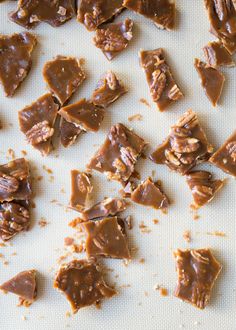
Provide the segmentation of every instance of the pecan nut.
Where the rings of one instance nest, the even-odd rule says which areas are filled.
[[[175,101],[178,100],[183,97],[183,95],[178,86],[176,84],[169,90],[168,94],[168,98]]]
[[[197,151],[199,148],[200,147],[199,140],[195,138],[174,138],[176,139],[171,139],[171,146],[174,152],[181,153],[191,153]]]
[[[97,32],[94,38],[94,42],[96,46],[106,52],[118,52],[123,50],[127,45],[127,39],[123,37],[124,36],[117,33],[107,29],[99,29],[101,30],[97,30]]]
[[[108,87],[110,88],[108,89],[115,90],[119,87],[119,82],[115,74],[111,71],[109,71],[108,73],[107,71],[106,79],[105,77]]]
[[[166,76],[164,72],[163,73],[160,69],[156,69],[158,70],[153,71],[152,75],[152,79],[153,81],[150,87],[150,91],[153,99],[154,101],[158,101],[160,98],[166,86]]]
[[[45,120],[34,125],[31,129],[26,132],[26,137],[29,143],[33,145],[36,145],[42,142],[44,142],[48,140],[54,133],[54,129],[50,127],[49,122]]]
[[[228,151],[230,155],[233,160],[233,162],[236,162],[236,141],[231,141],[233,142],[229,142],[226,147],[226,148]]]
[[[196,194],[200,196],[200,197],[207,198],[210,196],[213,196],[213,188],[209,187],[210,186],[200,185],[195,185],[192,189],[193,194]]]
[[[3,173],[0,173],[0,192],[11,193],[15,192],[17,191],[19,187],[19,183],[17,179],[11,176],[7,175]]]

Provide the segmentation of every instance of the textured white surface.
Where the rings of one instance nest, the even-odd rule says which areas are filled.
[[[17,296],[0,294],[0,330],[45,329],[56,330],[71,329],[158,329],[162,330],[183,328],[188,329],[235,329],[235,293],[236,287],[235,278],[235,204],[236,200],[234,179],[230,178],[225,186],[208,206],[199,211],[200,219],[195,222],[189,208],[191,194],[183,177],[171,172],[164,166],[157,166],[148,160],[140,160],[138,167],[143,179],[152,174],[152,170],[156,170],[156,178],[162,180],[164,190],[173,202],[167,215],[135,205],[127,209],[127,214],[132,214],[134,218],[134,229],[128,232],[131,247],[138,247],[137,255],[127,268],[120,260],[104,260],[105,264],[115,270],[109,274],[109,282],[116,282],[119,295],[109,301],[104,302],[100,311],[93,307],[79,311],[75,316],[68,318],[65,314],[69,307],[65,297],[52,288],[54,271],[49,271],[51,267],[58,268],[56,261],[63,249],[63,239],[75,232],[66,225],[78,214],[72,211],[68,212],[62,207],[49,203],[51,199],[56,199],[66,206],[70,196],[70,169],[83,169],[104,139],[110,126],[115,123],[120,122],[132,127],[154,147],[161,142],[167,134],[170,127],[189,106],[196,111],[211,143],[218,148],[235,128],[236,116],[235,110],[236,106],[235,92],[236,88],[235,68],[225,70],[226,82],[220,105],[217,109],[213,109],[203,92],[193,65],[194,57],[201,56],[201,47],[213,38],[208,31],[209,26],[202,0],[179,0],[177,2],[178,14],[177,31],[170,32],[158,30],[150,21],[129,12],[123,13],[117,20],[130,15],[135,21],[134,38],[126,51],[109,64],[101,51],[94,47],[91,41],[93,35],[74,19],[59,28],[54,28],[42,23],[34,30],[39,42],[33,54],[33,67],[28,77],[12,99],[5,98],[0,89],[0,116],[5,127],[0,132],[0,163],[6,163],[6,151],[11,148],[16,152],[16,156],[20,158],[22,149],[26,150],[28,160],[38,168],[37,175],[43,175],[44,179],[35,185],[35,196],[36,207],[33,211],[33,224],[30,231],[11,240],[13,245],[0,249],[10,263],[6,267],[0,258],[0,283],[22,270],[35,268],[40,272],[40,277],[37,301],[28,309],[16,307]],[[26,145],[25,140],[18,127],[17,111],[33,101],[47,91],[41,73],[44,62],[59,54],[77,56],[86,59],[85,67],[87,78],[72,99],[77,100],[81,97],[89,97],[100,75],[107,69],[112,69],[122,78],[129,89],[128,93],[108,109],[100,131],[96,135],[88,134],[82,136],[74,146],[67,149],[56,146],[56,150],[46,158],[42,158],[37,151]],[[172,253],[175,248],[196,248],[211,247],[219,261],[223,264],[223,270],[215,286],[210,304],[203,312],[173,297],[176,280],[175,265]],[[180,86],[186,97],[165,113],[158,112],[150,99],[146,81],[138,61],[139,48],[152,49],[162,47],[166,49],[168,61]],[[15,3],[9,1],[0,5],[0,32],[5,35],[24,30],[7,19],[7,13],[15,7]],[[102,175],[94,173],[94,180],[98,199],[108,195],[118,195],[119,184],[107,182]],[[153,290],[154,284],[160,284],[167,288],[170,294],[166,297],[161,297],[158,291]],[[143,121],[128,123],[128,117],[137,113],[143,114]],[[184,230],[192,230],[192,241],[189,245],[182,239]],[[152,231],[148,234],[140,233],[139,224],[142,220]],[[43,216],[51,223],[44,228],[39,228],[38,221]],[[54,182],[49,182],[50,175],[43,170],[43,164],[53,170]],[[226,233],[226,237],[208,236],[207,232],[221,231]],[[219,178],[228,177],[216,168],[211,167],[212,172]],[[146,98],[151,104],[151,109],[139,102],[139,98]],[[145,258],[145,264],[139,264],[139,258]],[[159,219],[159,225],[152,224],[155,218]],[[209,165],[204,164],[200,168],[209,169]],[[65,189],[66,195],[60,192],[61,188]],[[17,256],[11,256],[16,250]],[[118,287],[130,284],[130,287]],[[26,316],[26,320],[22,321],[22,316]]]

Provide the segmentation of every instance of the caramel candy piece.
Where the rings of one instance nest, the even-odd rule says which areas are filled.
[[[94,304],[98,304],[102,299],[111,297],[117,293],[114,289],[110,288],[105,282],[101,270],[100,265],[96,263],[93,259],[89,260],[74,260],[68,263],[61,266],[54,282],[54,287],[58,289],[63,292],[71,305],[73,313],[77,313],[80,308],[89,306]]]
[[[101,108],[96,106],[90,101],[85,99],[82,99],[77,102],[73,104],[64,107],[60,109],[59,114],[67,121],[74,124],[80,128],[81,130],[88,131],[96,132],[98,131],[103,120],[105,111]]]
[[[0,166],[0,202],[4,202],[16,200],[28,200],[30,197],[32,192],[31,189],[29,166],[28,162],[24,158],[20,158],[11,161],[8,163]]]
[[[212,147],[209,145],[205,134],[199,123],[196,113],[191,110],[186,111],[181,117],[175,125],[171,127],[169,135],[165,141],[151,154],[150,159],[154,162],[158,164],[165,164],[171,169],[178,172],[183,175],[185,174],[192,168],[197,164],[202,162],[208,159],[210,155],[209,153],[212,152]]]
[[[228,174],[232,175],[232,176],[236,177],[236,131],[234,131],[234,132],[225,142],[211,157],[209,160],[210,162]]]
[[[124,184],[129,178],[134,171],[134,167],[139,157],[143,150],[146,145],[145,141],[122,124],[117,124],[112,126],[104,143],[91,160],[88,166],[89,169],[93,169],[105,174],[106,174],[109,179],[116,180]]]
[[[234,66],[235,64],[230,54],[221,42],[217,41],[213,42],[209,42],[203,49],[205,58],[208,65],[212,67],[225,66]]]
[[[168,198],[167,197],[163,192],[158,184],[153,182],[151,178],[149,178],[145,180],[145,181],[138,185],[138,186],[131,194],[131,200],[136,203],[146,206],[149,206],[155,209],[162,209],[166,210],[169,204]]]
[[[43,72],[43,76],[46,83],[50,91],[59,101],[62,106],[67,100],[68,101],[72,95],[77,89],[84,80],[85,79],[85,75],[81,67],[78,59],[73,57],[67,57],[59,55],[51,61],[49,61],[44,65]]]
[[[133,21],[127,17],[124,22],[109,24],[98,29],[97,29],[93,40],[96,47],[101,49],[104,54],[108,60],[111,60],[126,48],[133,36],[132,31],[133,25]]]
[[[123,85],[118,79],[114,72],[110,71],[107,71],[101,78],[98,83],[96,88],[92,96],[92,101],[95,105],[100,106],[105,108],[109,106],[110,104],[114,102],[121,96],[127,92],[126,88]]]
[[[43,156],[47,155],[51,150],[51,139],[54,133],[54,124],[56,119],[59,106],[54,102],[53,98],[50,93],[49,93],[42,96],[37,100],[30,105],[25,107],[23,110],[19,111],[18,116],[19,121],[20,129],[25,135],[28,142],[36,149],[40,151]]]
[[[235,53],[236,47],[236,19],[235,0],[205,0],[205,5],[208,15],[209,20],[211,25],[210,32],[220,39],[220,40],[231,54]]]
[[[135,11],[135,12],[144,16],[152,20],[158,28],[170,30],[174,28],[175,22],[175,1],[169,0],[157,0],[159,1],[148,0],[142,1],[144,0],[124,0],[124,6],[131,10]]]
[[[6,241],[12,238],[19,233],[23,231],[27,231],[29,229],[30,221],[29,208],[21,202],[23,201],[14,201],[12,202],[6,202],[0,203],[0,236],[3,241]]]
[[[100,256],[121,259],[131,259],[130,253],[128,247],[126,235],[123,233],[124,223],[121,227],[117,218],[118,217],[112,217],[110,218],[105,218],[101,220],[84,222],[81,225],[83,229],[87,235],[86,244],[86,253],[88,257],[95,257]]]
[[[161,48],[153,50],[147,51],[142,50],[139,55],[140,57],[140,63],[146,75],[146,77],[152,98],[157,105],[160,111],[163,111],[174,102],[182,98],[183,95],[176,83],[173,77],[169,67],[165,60],[164,50]]]
[[[75,142],[78,137],[82,132],[82,129],[74,124],[72,123],[67,122],[64,118],[61,118],[60,125],[60,132],[61,144],[65,147],[71,146]]]
[[[189,172],[187,176],[186,175],[187,182],[192,192],[193,197],[194,201],[194,206],[195,208],[199,208],[204,205],[210,202],[214,197],[217,191],[221,189],[223,186],[223,181],[221,180],[212,180],[212,175],[210,172],[204,171],[191,171],[193,172]]]
[[[222,268],[209,249],[188,250],[182,251],[178,249],[178,250],[174,252],[174,256],[176,260],[176,267],[178,278],[177,286],[175,290],[175,296],[185,301],[190,303],[197,308],[204,309],[209,302],[210,297],[213,286]]]
[[[78,7],[77,16],[78,21],[84,24],[86,28],[90,31],[96,30],[98,26],[112,18],[113,16],[117,15],[122,11],[123,7],[123,0],[78,0],[77,9]]]
[[[31,29],[35,27],[41,22],[45,22],[49,24],[54,27],[60,26],[61,25],[73,17],[75,13],[74,6],[74,0],[53,0],[55,1],[47,0],[19,0],[18,2],[16,11],[9,14],[9,16],[12,21],[28,29]]]
[[[203,62],[196,58],[194,64],[197,71],[199,75],[202,86],[208,98],[211,102],[214,107],[216,106],[218,102],[221,95],[225,79],[224,75],[215,68],[212,67]]]
[[[84,210],[88,196],[92,191],[93,188],[89,177],[87,173],[81,172],[76,170],[72,170],[71,173],[71,193],[70,206],[75,209],[79,211],[80,211]]]
[[[118,213],[122,212],[126,209],[127,205],[126,201],[124,199],[116,198],[106,198],[102,201],[97,203],[91,207],[87,209],[82,212],[82,216],[84,220],[92,220],[98,218],[110,216],[114,216]]]
[[[36,271],[37,270],[26,270],[28,271],[23,271],[19,273],[15,276],[0,286],[0,289],[6,292],[10,292],[19,296],[21,300],[28,302],[30,304],[34,301],[37,295]]]
[[[12,97],[19,86],[28,74],[31,68],[32,62],[31,58],[31,54],[35,46],[37,41],[35,36],[27,32],[23,32],[18,34],[14,34],[10,36],[4,35],[0,35],[0,80],[3,86],[6,96]]]

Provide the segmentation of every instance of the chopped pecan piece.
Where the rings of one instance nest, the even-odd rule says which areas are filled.
[[[213,41],[215,42],[209,42],[203,49],[205,58],[208,65],[212,67],[225,66],[234,66],[235,64],[230,54],[221,42],[217,41]]]
[[[14,202],[3,202],[5,203],[0,203],[0,236],[2,240],[6,241],[10,239],[20,232],[28,230],[30,222],[29,211],[27,208],[18,203]]]
[[[147,51],[142,50],[140,53],[140,63],[146,75],[147,80],[152,98],[157,105],[160,111],[164,111],[169,105],[183,97],[183,95],[176,83],[171,73],[170,68],[166,62],[164,53],[163,49],[160,48],[155,50]]]
[[[10,97],[13,96],[16,90],[26,77],[31,69],[32,62],[31,58],[31,54],[37,42],[36,38],[33,34],[26,32],[22,32],[22,33],[10,35],[0,35],[0,80],[3,86],[5,93],[5,95]]]
[[[95,304],[99,303],[102,299],[111,297],[116,294],[116,291],[107,285],[104,280],[100,265],[92,259],[90,260],[74,260],[68,263],[61,266],[55,279],[54,283],[54,287],[58,289],[63,292],[71,305],[73,313],[77,313],[80,308],[89,306]]]
[[[151,154],[150,159],[158,164],[166,164],[170,168],[184,175],[192,168],[197,164],[202,162],[208,159],[212,151],[212,147],[208,143],[205,134],[200,125],[196,114],[192,110],[188,110],[179,120],[175,125],[171,127],[169,135],[165,141]]]
[[[124,6],[131,10],[132,10],[152,20],[158,28],[170,30],[174,28],[175,22],[175,1],[169,0],[157,0],[159,1],[148,0],[142,1],[144,0],[124,0]]]
[[[0,172],[0,190],[4,195],[4,193],[8,194],[16,192],[19,188],[19,183],[17,179],[13,177]]]
[[[43,76],[46,83],[50,91],[59,101],[62,106],[65,102],[69,100],[72,95],[78,88],[85,79],[85,74],[80,64],[79,58],[72,57],[58,56],[52,60],[47,62],[44,66],[43,71]]]
[[[118,124],[113,126],[112,126],[104,143],[100,149],[97,152],[88,165],[88,168],[96,170],[107,175],[109,179],[120,181],[124,185],[134,171],[134,167],[139,157],[143,150],[146,145],[145,141],[122,124]]]
[[[208,98],[211,102],[213,106],[216,106],[220,98],[222,91],[225,79],[223,74],[216,69],[199,60],[200,59],[195,59],[195,63],[194,64],[197,71],[199,75],[202,86]]]
[[[71,193],[70,206],[75,209],[79,211],[83,211],[86,205],[86,202],[88,198],[88,196],[92,191],[93,187],[90,181],[90,176],[86,173],[75,170],[71,170]]]
[[[54,27],[60,26],[61,25],[73,17],[75,13],[74,4],[74,0],[53,0],[55,1],[47,0],[19,0],[18,2],[16,11],[9,14],[11,20],[20,25],[28,29],[34,28],[41,22],[45,22],[49,24]]]
[[[133,37],[132,33],[133,23],[132,19],[126,18],[124,22],[116,23],[112,24],[108,24],[96,30],[95,36],[93,40],[96,47],[100,48],[109,61],[111,60],[127,47],[129,42]]]
[[[217,191],[221,189],[223,186],[223,181],[221,180],[212,180],[212,175],[210,172],[204,171],[191,171],[193,172],[189,172],[187,176],[186,175],[187,182],[192,192],[193,197],[194,201],[194,206],[195,208],[199,208],[204,205],[210,202],[214,197]]]
[[[50,152],[51,148],[51,138],[55,130],[53,129],[57,114],[59,106],[54,102],[52,95],[49,93],[42,96],[37,100],[30,105],[26,107],[18,113],[19,123],[21,131],[26,135],[28,142],[32,144],[33,147],[40,151],[42,155],[46,155]]]
[[[87,235],[85,250],[88,257],[94,257],[101,256],[113,258],[124,259],[130,259],[130,253],[128,248],[127,239],[126,235],[123,232],[124,224],[121,226],[117,217],[111,217],[107,218],[104,218],[100,220],[94,221],[83,222],[81,226]]]
[[[176,267],[178,278],[177,286],[175,290],[175,296],[185,301],[190,303],[197,308],[204,309],[209,302],[210,297],[213,286],[222,268],[209,249],[200,249],[198,250],[186,250],[184,251],[178,250],[174,252],[174,256],[176,260]]]
[[[114,72],[110,71],[107,71],[101,78],[98,83],[96,88],[92,96],[92,101],[95,105],[104,107],[105,108],[115,101],[121,96],[128,91],[126,89],[123,85],[118,79]]]
[[[117,15],[123,10],[123,0],[79,0],[77,6],[78,10],[77,13],[77,17],[78,21],[84,24],[89,31],[96,30],[97,27],[108,20]]]
[[[232,175],[236,177],[236,130],[225,142],[211,157],[209,160],[210,162],[228,174]]]
[[[81,133],[82,133],[82,129],[74,124],[66,121],[64,118],[61,118],[60,125],[60,132],[61,144],[65,147],[67,147],[73,144]]]
[[[236,17],[235,0],[204,0],[206,9],[208,13],[208,17],[210,22],[210,32],[220,39],[220,40],[228,51],[232,54],[235,52],[236,48]]]

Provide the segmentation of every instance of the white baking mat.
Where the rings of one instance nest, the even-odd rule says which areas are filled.
[[[172,202],[167,215],[133,204],[125,214],[132,214],[134,221],[134,229],[128,232],[131,246],[139,248],[135,258],[127,268],[120,260],[104,260],[105,265],[115,270],[109,273],[108,282],[116,283],[119,295],[110,300],[104,301],[101,311],[93,307],[80,310],[74,317],[66,317],[66,312],[70,309],[65,297],[52,288],[54,273],[58,266],[56,261],[63,252],[63,239],[75,232],[66,225],[77,215],[75,211],[65,212],[65,208],[49,201],[56,199],[66,207],[70,194],[70,169],[83,170],[91,157],[103,141],[111,125],[120,122],[132,127],[154,147],[166,137],[169,128],[189,106],[196,111],[211,143],[218,148],[235,128],[236,116],[236,89],[235,68],[225,70],[226,81],[220,105],[217,109],[213,109],[200,86],[197,74],[193,66],[194,57],[202,56],[201,47],[214,38],[208,33],[209,23],[201,0],[178,0],[177,31],[170,32],[158,30],[150,21],[126,11],[117,20],[129,16],[135,20],[134,37],[128,48],[110,64],[100,50],[94,47],[91,40],[93,35],[74,19],[59,28],[53,28],[45,24],[40,24],[35,30],[38,40],[38,44],[33,54],[33,66],[29,75],[13,98],[6,98],[0,89],[0,117],[5,128],[0,131],[0,162],[5,164],[7,151],[11,147],[15,152],[17,157],[22,157],[21,150],[25,150],[32,167],[36,167],[34,174],[43,176],[43,180],[36,183],[34,189],[36,207],[33,211],[32,229],[28,232],[19,235],[12,240],[12,246],[0,248],[0,253],[5,254],[5,259],[0,259],[0,283],[22,270],[34,268],[39,271],[40,277],[37,300],[30,308],[16,307],[17,297],[11,294],[0,296],[0,330],[47,329],[53,330],[76,329],[147,329],[174,330],[179,328],[190,329],[235,329],[235,288],[235,238],[235,181],[231,178],[210,204],[199,211],[199,221],[194,221],[189,209],[191,194],[183,177],[171,172],[164,166],[157,166],[148,160],[140,160],[138,167],[143,179],[156,170],[156,178],[162,180],[164,189]],[[73,101],[90,96],[100,75],[107,69],[113,69],[129,88],[128,93],[108,109],[100,131],[96,134],[84,134],[75,145],[67,149],[56,146],[56,150],[46,158],[42,158],[39,153],[27,144],[18,127],[17,112],[47,91],[41,73],[45,62],[58,54],[76,56],[86,59],[85,67],[87,78],[74,96]],[[219,261],[223,264],[223,270],[215,286],[210,305],[202,312],[172,296],[177,278],[172,253],[175,248],[196,248],[211,247]],[[185,95],[184,99],[165,113],[159,113],[151,101],[144,75],[139,65],[138,56],[139,48],[152,49],[162,47],[166,49],[167,57],[175,76]],[[15,3],[10,1],[0,5],[0,33],[8,34],[24,30],[7,19],[7,13],[15,7]],[[110,195],[118,195],[119,184],[107,183],[103,175],[94,173],[96,188],[95,200]],[[155,284],[162,285],[168,289],[169,295],[163,298],[153,288]],[[200,168],[209,169],[219,178],[227,177],[224,172],[205,164]],[[182,239],[184,230],[191,230],[193,241],[189,244]],[[138,113],[143,116],[143,121],[129,123],[128,117]],[[148,234],[141,233],[139,226],[142,220],[152,231]],[[38,222],[42,216],[51,223],[40,229]],[[50,182],[50,175],[43,169],[43,165],[53,170],[54,181]],[[211,236],[206,233],[216,231],[224,232],[226,237]],[[151,104],[151,109],[139,102],[139,98],[146,98]],[[159,225],[153,224],[153,219],[159,219]],[[9,261],[9,266],[3,265],[4,260]],[[143,264],[139,263],[140,258],[146,259]],[[65,193],[60,192],[63,187]]]

